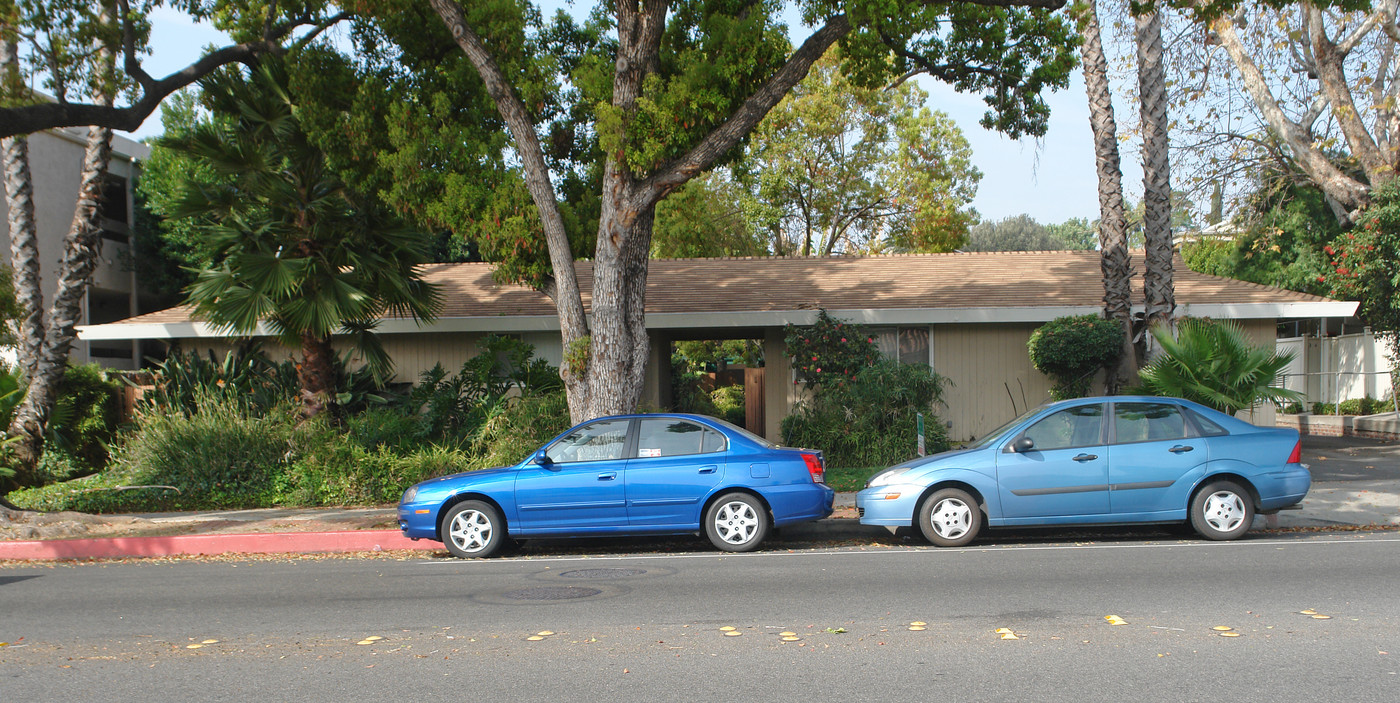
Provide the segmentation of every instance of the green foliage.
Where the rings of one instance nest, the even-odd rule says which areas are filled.
[[[1236,323],[1189,318],[1178,322],[1176,340],[1164,329],[1155,326],[1151,331],[1161,346],[1161,355],[1139,373],[1143,387],[1138,391],[1150,395],[1180,397],[1232,414],[1261,402],[1282,403],[1303,399],[1301,394],[1274,385],[1293,358],[1292,352],[1284,353],[1253,346]]]
[[[1120,355],[1123,343],[1123,330],[1117,323],[1097,315],[1059,317],[1037,328],[1028,341],[1028,352],[1033,365],[1039,370],[1054,379],[1056,383],[1050,394],[1056,399],[1081,397],[1087,394],[1095,372],[1115,362]]]
[[[708,258],[766,255],[768,251],[763,239],[751,228],[742,206],[743,193],[734,184],[712,173],[692,179],[657,205],[650,252],[654,258]]]
[[[1052,228],[1041,224],[1028,215],[1023,214],[1005,218],[998,221],[981,222],[971,227],[965,244],[962,248],[967,251],[1053,251],[1074,248],[1062,237],[1057,235]]]
[[[861,326],[833,318],[824,309],[819,311],[815,324],[809,327],[800,327],[789,324],[784,327],[786,353],[791,357],[800,382],[810,388],[817,385],[838,386],[852,379],[862,369],[876,364],[881,358],[873,337]]]
[[[824,255],[889,250],[908,252],[950,251],[960,245],[975,214],[968,208],[982,174],[971,164],[971,150],[959,127],[945,114],[922,107],[928,96],[911,80],[892,87],[863,88],[853,85],[842,72],[839,51],[829,51],[756,128],[748,150],[734,168],[736,179],[748,192],[747,209],[759,229],[770,233],[772,250],[779,255]]]
[[[439,289],[423,280],[420,264],[425,263],[428,238],[396,221],[374,200],[353,192],[328,166],[326,154],[310,141],[298,120],[285,66],[281,60],[265,58],[246,74],[231,70],[218,71],[200,82],[213,120],[199,124],[188,134],[164,138],[161,144],[185,155],[220,178],[218,183],[186,182],[166,215],[214,220],[199,230],[210,251],[210,268],[200,271],[187,293],[197,315],[225,330],[249,334],[266,320],[289,347],[304,347],[312,340],[323,343],[346,328],[365,364],[382,380],[390,375],[391,362],[371,332],[380,317],[396,315],[431,321],[441,303]]]
[[[516,464],[545,442],[571,427],[566,395],[562,392],[553,392],[548,394],[529,395],[511,399],[507,412],[499,413],[489,419],[479,433],[475,450],[467,468],[476,469]]]
[[[811,399],[782,421],[782,437],[785,445],[822,449],[828,466],[840,468],[886,466],[914,457],[917,449],[917,413],[925,414],[926,448],[931,453],[943,451],[950,447],[943,424],[934,417],[935,406],[942,402],[943,379],[924,364],[905,364],[883,359],[861,369],[846,383],[820,386]]]
[[[1098,240],[1097,221],[1091,222],[1084,218],[1071,218],[1062,223],[1047,225],[1046,228],[1050,234],[1064,244],[1064,248],[1072,250],[1092,250],[1097,248],[1099,242]]]
[[[423,373],[419,384],[411,390],[406,401],[405,411],[418,422],[417,436],[426,441],[443,442],[453,446],[468,446],[482,426],[493,416],[506,411],[510,394],[552,393],[562,390],[562,383],[557,370],[541,359],[533,359],[533,345],[509,337],[490,335],[481,341],[477,355],[465,362],[457,374],[449,377],[440,364]]]
[[[161,413],[174,411],[193,412],[197,409],[197,399],[213,395],[239,399],[256,411],[265,411],[295,397],[298,386],[295,364],[290,361],[275,364],[257,347],[244,346],[225,354],[220,361],[210,349],[204,356],[194,351],[183,352],[174,350],[152,370],[154,388],[144,394],[141,401],[142,411]]]
[[[746,417],[745,388],[741,385],[732,385],[718,387],[709,395],[716,412],[714,416],[741,427],[745,425]]]
[[[1395,348],[1400,344],[1400,178],[1394,178],[1372,190],[1372,201],[1352,230],[1334,240],[1333,245],[1323,248],[1330,261],[1324,277],[1333,297],[1359,301],[1358,315]]]
[[[1182,256],[1187,265],[1193,271],[1321,295],[1330,292],[1321,278],[1328,269],[1324,249],[1340,235],[1341,231],[1320,190],[1310,186],[1298,184],[1287,178],[1274,176],[1262,179],[1248,201],[1236,233],[1229,240],[1210,238],[1182,245]]]
[[[1348,399],[1341,402],[1337,407],[1337,415],[1369,415],[1381,413],[1393,409],[1384,402],[1368,396],[1358,399]]]
[[[109,458],[108,447],[114,438],[118,423],[118,406],[122,383],[109,376],[106,369],[95,364],[67,367],[58,388],[58,399],[51,417],[50,429],[56,440],[52,446],[67,454],[78,464],[77,471],[79,475],[96,471],[106,466]]]

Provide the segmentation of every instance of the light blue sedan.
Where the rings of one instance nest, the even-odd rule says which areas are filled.
[[[962,546],[974,540],[984,527],[1157,523],[1188,523],[1203,537],[1214,540],[1236,539],[1248,530],[1256,513],[1268,514],[1298,504],[1310,490],[1311,474],[1301,462],[1300,436],[1295,429],[1259,427],[1189,401],[1174,398],[1118,396],[1074,399],[1036,407],[966,448],[913,460],[878,472],[856,496],[860,523],[890,527],[917,526],[928,540],[937,546]]]

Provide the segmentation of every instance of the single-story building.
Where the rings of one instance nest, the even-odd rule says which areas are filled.
[[[871,328],[886,353],[906,362],[926,362],[951,382],[940,416],[954,439],[972,439],[1046,399],[1052,382],[1031,365],[1026,347],[1031,332],[1055,317],[1098,313],[1103,293],[1099,253],[1092,251],[962,253],[868,257],[681,259],[651,261],[648,276],[646,322],[652,345],[643,405],[664,408],[669,404],[669,359],[672,342],[696,339],[757,339],[763,341],[766,366],[760,429],[770,438],[779,437],[779,422],[801,397],[783,347],[784,324],[812,324],[818,309]],[[557,365],[563,360],[556,309],[548,297],[527,287],[494,283],[490,263],[428,265],[425,278],[444,287],[445,306],[436,322],[420,326],[410,319],[384,319],[378,330],[396,365],[398,380],[411,381],[438,363],[453,371],[476,352],[476,341],[491,333],[515,335],[536,346],[537,355]],[[1273,347],[1278,321],[1297,318],[1346,318],[1357,304],[1191,272],[1178,259],[1174,275],[1178,315],[1237,320],[1257,343]],[[229,349],[232,343],[207,324],[191,319],[188,307],[177,307],[108,324],[81,327],[81,339],[178,340],[185,349]],[[575,263],[587,306],[593,263]],[[1141,290],[1136,290],[1135,308],[1142,310]]]

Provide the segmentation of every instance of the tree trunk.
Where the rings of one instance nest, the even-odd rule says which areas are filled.
[[[585,314],[568,240],[536,129],[527,110],[479,36],[467,24],[462,8],[453,0],[429,0],[462,50],[475,66],[514,140],[532,199],[540,214],[554,275],[553,296],[559,315],[565,358],[561,369],[573,422],[603,415],[634,411],[640,399],[649,352],[644,313],[646,276],[655,203],[706,169],[735,146],[806,75],[813,63],[838,39],[852,30],[844,14],[830,18],[738,110],[685,155],[644,177],[628,170],[622,153],[608,153],[603,180],[600,222],[593,268],[590,316]],[[645,76],[655,71],[669,3],[665,0],[616,3],[617,53],[612,100],[626,120],[633,112]]]
[[[303,416],[309,418],[328,411],[334,413],[336,408],[335,395],[335,352],[329,340],[320,338],[305,332],[302,337],[302,362],[298,367],[298,379],[302,389]]]
[[[43,306],[32,181],[27,136],[20,135],[4,139],[0,146],[3,152],[14,289],[20,317],[17,321],[18,357],[19,370],[27,377],[31,374],[43,340]],[[20,85],[17,45],[9,41],[0,41],[0,62],[3,66],[7,94]]]
[[[1080,21],[1080,30],[1083,41],[1081,49],[1092,131],[1094,136],[1100,210],[1099,235],[1105,318],[1118,321],[1124,332],[1123,350],[1116,367],[1109,370],[1107,384],[1110,395],[1116,393],[1135,378],[1137,368],[1131,307],[1131,282],[1133,271],[1127,245],[1127,228],[1122,191],[1121,164],[1106,60],[1101,41],[1095,3],[1091,0],[1086,6]]]
[[[28,379],[27,391],[10,424],[9,435],[18,439],[11,445],[16,461],[16,475],[8,489],[34,484],[37,465],[43,450],[44,436],[49,418],[57,399],[57,390],[67,365],[68,356],[83,309],[83,302],[99,257],[102,240],[99,223],[102,186],[110,158],[111,129],[94,127],[89,129],[83,169],[83,178],[72,225],[65,240],[56,293],[47,316],[43,343]]]
[[[1144,146],[1144,220],[1145,254],[1144,287],[1146,302],[1146,320],[1149,326],[1164,325],[1171,326],[1175,311],[1172,252],[1170,172],[1168,150],[1168,110],[1165,74],[1162,58],[1161,18],[1157,12],[1134,16],[1137,48],[1140,108]]]

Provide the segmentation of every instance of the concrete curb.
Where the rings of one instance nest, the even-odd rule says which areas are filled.
[[[442,544],[431,541],[415,541],[405,538],[398,530],[359,530],[355,531],[190,535],[155,537],[132,537],[55,540],[0,541],[0,560],[58,560],[189,555],[304,553],[442,549]]]

